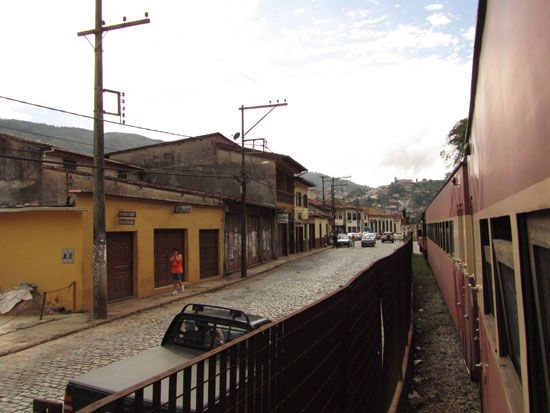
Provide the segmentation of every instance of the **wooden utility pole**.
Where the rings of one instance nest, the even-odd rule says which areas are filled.
[[[249,141],[244,137],[267,116],[276,108],[280,106],[287,106],[286,100],[283,102],[271,103],[264,105],[251,106],[245,107],[243,104],[239,109],[241,112],[241,135],[242,140],[241,157],[241,171],[240,175],[241,187],[241,277],[247,277],[247,216],[246,201],[247,177],[245,169],[245,141]],[[260,109],[264,109],[269,108],[270,110],[245,132],[244,117],[245,110]],[[236,135],[237,139],[239,135]]]
[[[94,49],[95,53],[94,90],[94,178],[93,201],[93,315],[95,319],[107,319],[107,250],[105,216],[104,167],[104,126],[103,117],[104,113],[103,106],[103,84],[102,43],[103,33],[112,30],[143,24],[151,22],[148,18],[141,20],[104,27],[102,16],[102,0],[96,0],[95,6],[95,29],[77,33],[78,36],[94,35],[95,39]]]
[[[331,179],[329,177],[321,176],[322,182],[322,204],[324,208],[325,206],[325,184],[324,186],[325,179],[327,180]]]

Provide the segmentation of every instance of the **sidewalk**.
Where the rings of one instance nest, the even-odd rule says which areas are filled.
[[[83,330],[176,301],[212,291],[218,290],[271,270],[296,259],[324,251],[329,248],[320,248],[286,257],[263,264],[248,269],[247,273],[248,277],[244,279],[240,277],[240,272],[233,273],[225,277],[214,277],[199,283],[186,285],[183,293],[173,295],[169,292],[152,297],[128,299],[108,304],[108,318],[104,320],[93,320],[90,313],[62,314],[46,315],[39,321],[39,315],[27,316],[20,316],[0,315],[0,357],[30,348],[37,345]]]

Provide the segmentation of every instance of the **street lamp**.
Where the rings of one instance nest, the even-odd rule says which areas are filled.
[[[277,107],[288,105],[286,100],[283,102],[271,103],[264,105],[251,106],[245,107],[243,104],[239,109],[241,112],[241,133],[236,133],[233,138],[236,140],[241,136],[241,169],[240,173],[241,191],[241,277],[247,277],[247,222],[246,199],[246,182],[247,178],[245,170],[245,136]],[[271,109],[263,116],[251,127],[245,132],[244,114],[245,110],[259,109],[263,109],[267,108]]]

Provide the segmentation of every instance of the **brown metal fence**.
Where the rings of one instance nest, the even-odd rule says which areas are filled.
[[[81,410],[81,412],[255,412],[387,412],[402,372],[402,365],[411,318],[411,240],[393,254],[378,261],[335,292],[305,308],[168,371],[101,400]]]

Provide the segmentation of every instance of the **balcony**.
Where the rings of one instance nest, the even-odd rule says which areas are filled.
[[[276,194],[276,198],[277,202],[279,202],[289,204],[294,204],[294,197],[293,193],[289,193],[281,190],[277,190]]]

